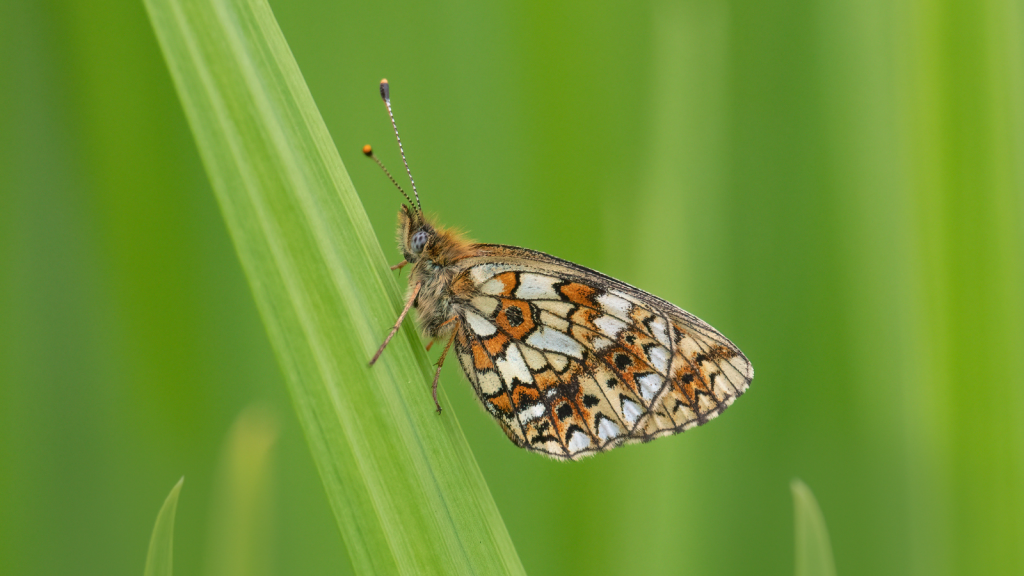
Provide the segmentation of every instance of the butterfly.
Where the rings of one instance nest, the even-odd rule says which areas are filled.
[[[421,331],[432,342],[447,341],[432,382],[432,394],[438,414],[437,387],[441,369],[452,346],[480,402],[516,446],[557,459],[575,460],[623,445],[679,433],[715,418],[747,390],[753,377],[753,366],[736,346],[706,322],[666,301],[594,270],[536,251],[512,246],[474,243],[424,216],[396,125],[386,78],[380,88],[416,199],[414,203],[367,145],[362,152],[376,161],[407,200],[398,213],[398,245],[405,259],[391,270],[412,267],[404,310],[370,363],[374,364],[414,306]]]

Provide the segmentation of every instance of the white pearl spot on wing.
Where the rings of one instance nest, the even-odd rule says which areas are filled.
[[[497,331],[496,327],[487,320],[472,311],[466,310],[465,315],[466,319],[474,333],[480,336],[485,337],[492,335]]]
[[[568,449],[572,452],[578,452],[590,446],[591,442],[590,438],[583,432],[576,431],[571,436],[568,443]]]
[[[593,323],[603,334],[613,340],[617,339],[619,332],[627,327],[627,324],[612,316],[607,315],[603,315],[593,320]]]
[[[563,333],[545,326],[541,326],[527,338],[526,343],[535,348],[559,353],[577,358],[582,358],[582,346],[577,342],[567,335]]]
[[[496,359],[495,363],[504,381],[510,384],[514,378],[518,378],[522,383],[533,383],[532,375],[518,347],[514,342],[509,344],[504,357],[500,359]]]
[[[659,346],[654,348],[650,353],[649,358],[652,367],[661,374],[667,374],[668,370],[668,365],[670,358],[670,353],[668,349]]]
[[[619,427],[608,418],[601,418],[598,427],[598,435],[602,442],[606,442],[611,439],[617,437],[620,433]]]
[[[630,321],[629,313],[632,307],[631,303],[624,299],[611,293],[604,293],[597,297],[596,301],[601,305],[604,312],[612,315],[627,321]]]
[[[518,298],[529,300],[541,299],[550,300],[559,300],[559,296],[555,292],[553,285],[559,280],[553,277],[537,274],[527,273],[523,273],[519,275],[520,284],[515,293]]]
[[[626,423],[631,427],[635,425],[642,412],[641,408],[634,402],[625,398],[622,401],[622,410]]]
[[[637,382],[640,388],[642,398],[649,403],[652,402],[657,393],[660,391],[664,378],[657,374],[647,374],[636,379]]]
[[[667,332],[667,325],[665,319],[661,317],[657,317],[648,323],[654,336],[658,341],[660,343],[667,348],[670,347],[670,343]]]
[[[521,423],[525,424],[544,415],[546,410],[545,405],[541,403],[537,403],[526,407],[519,412],[519,418]]]

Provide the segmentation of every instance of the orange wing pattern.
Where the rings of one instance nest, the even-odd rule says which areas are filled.
[[[625,444],[677,433],[714,418],[747,389],[754,373],[749,361],[728,339],[692,315],[649,294],[588,269],[537,252],[504,246],[481,246],[486,256],[472,259],[460,274],[462,289],[452,305],[463,321],[454,341],[461,364],[483,405],[496,418],[515,445],[556,458],[573,460]]]

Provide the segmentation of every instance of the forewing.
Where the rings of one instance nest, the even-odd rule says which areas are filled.
[[[696,317],[663,300],[594,271],[533,251],[508,246],[482,246],[483,257],[470,258],[458,280],[454,305],[462,319],[456,345],[461,363],[481,400],[516,445],[557,458],[575,459],[627,443],[677,433],[715,417],[747,389],[754,373],[749,362],[729,340]]]

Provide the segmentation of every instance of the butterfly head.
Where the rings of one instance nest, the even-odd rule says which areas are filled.
[[[423,257],[429,257],[428,247],[436,235],[434,227],[425,221],[422,214],[409,208],[407,205],[403,204],[399,213],[399,223],[398,234],[399,246],[407,262],[414,264]]]
[[[472,242],[465,240],[458,231],[437,226],[430,222],[419,212],[403,204],[399,212],[398,239],[399,248],[407,262],[414,265],[422,262],[420,267],[429,270],[445,267],[470,254]]]

